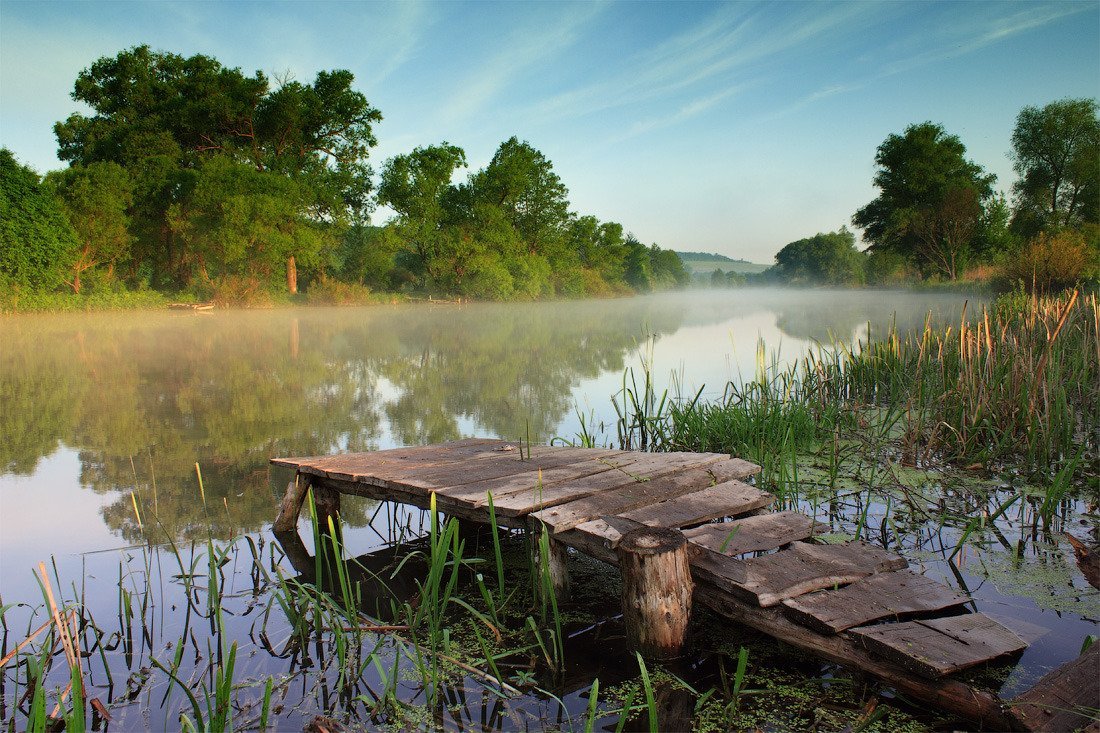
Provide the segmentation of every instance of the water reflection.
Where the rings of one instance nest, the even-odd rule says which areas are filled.
[[[639,342],[656,337],[660,379],[677,367],[718,388],[729,376],[716,370],[729,347],[752,357],[758,339],[810,347],[810,340],[858,336],[870,318],[882,323],[895,309],[906,323],[920,325],[930,307],[950,318],[961,304],[957,297],[902,294],[757,291],[720,291],[605,301],[499,305],[388,307],[182,314],[168,313],[9,317],[0,321],[0,474],[38,476],[40,461],[63,447],[78,451],[80,470],[66,490],[90,489],[109,498],[101,516],[111,530],[131,542],[141,540],[134,499],[146,523],[160,522],[153,535],[184,539],[227,538],[270,522],[282,479],[269,471],[268,458],[436,442],[474,435],[545,441],[568,429],[575,402],[605,406],[624,367],[636,363]],[[51,526],[41,507],[17,506],[10,490],[0,495],[6,515],[41,525],[41,538],[49,542]],[[194,464],[201,464],[206,502],[200,499]]]

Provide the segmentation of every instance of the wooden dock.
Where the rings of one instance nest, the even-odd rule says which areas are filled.
[[[308,488],[329,513],[338,510],[340,493],[429,507],[433,493],[438,511],[465,521],[487,523],[490,494],[499,524],[515,528],[548,528],[558,566],[555,583],[563,593],[568,587],[565,546],[610,563],[620,564],[622,536],[645,527],[683,531],[690,571],[688,596],[726,617],[831,661],[872,674],[905,694],[1002,731],[1029,727],[996,696],[951,677],[962,670],[1020,653],[1027,645],[1010,630],[968,607],[969,597],[909,570],[905,558],[866,543],[817,543],[813,518],[794,512],[768,512],[773,496],[743,481],[760,470],[756,465],[718,453],[641,453],[603,449],[533,446],[527,448],[500,440],[470,439],[439,445],[320,457],[275,459],[271,462],[297,470],[274,523],[275,531],[293,531]]]

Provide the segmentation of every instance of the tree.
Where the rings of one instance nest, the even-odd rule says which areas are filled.
[[[939,273],[953,279],[959,274],[958,264],[981,216],[984,204],[991,196],[995,176],[986,174],[981,167],[965,158],[965,147],[956,136],[947,134],[941,125],[926,122],[908,127],[903,135],[890,135],[878,148],[875,160],[877,168],[874,183],[880,192],[877,198],[860,209],[853,218],[853,223],[862,229],[872,251],[885,250],[899,253],[911,260],[926,274]]]
[[[60,203],[51,190],[42,184],[37,173],[18,163],[8,149],[0,147],[0,285],[12,284],[38,290],[50,290],[62,284],[77,243],[76,236],[63,211]]]
[[[527,143],[513,137],[500,145],[489,165],[472,178],[471,185],[479,199],[502,209],[531,254],[541,254],[553,260],[561,243],[569,218],[567,190],[553,169],[551,162],[540,152]]]
[[[71,277],[68,283],[75,293],[80,293],[82,273],[104,264],[112,273],[116,264],[129,256],[132,238],[128,211],[133,201],[133,184],[127,171],[115,162],[97,162],[84,166],[75,166],[49,174],[45,181],[56,192],[79,241],[71,266]]]
[[[80,165],[110,161],[125,167],[134,181],[133,216],[141,244],[135,250],[135,269],[148,268],[159,282],[186,285],[196,271],[196,258],[178,223],[178,215],[190,207],[187,197],[193,193],[202,166],[215,157],[294,180],[300,214],[338,228],[369,211],[370,173],[366,155],[375,142],[372,127],[382,117],[352,85],[353,77],[349,71],[320,72],[311,85],[287,80],[273,91],[262,72],[249,76],[204,55],[184,57],[140,46],[97,61],[77,77],[72,98],[92,107],[92,116],[75,114],[54,126],[61,159]],[[288,251],[287,273],[296,271],[294,257],[304,254]],[[312,258],[319,267],[325,258]]]
[[[1024,107],[1018,115],[1012,138],[1012,157],[1019,179],[1014,186],[1015,202],[1014,229],[1028,237],[1041,230],[1052,231],[1100,221],[1100,123],[1096,99],[1067,99],[1050,103],[1041,109],[1033,106]]]
[[[624,242],[626,252],[623,276],[627,284],[639,292],[648,292],[652,287],[652,273],[648,249],[632,234],[628,234]]]
[[[793,284],[826,285],[850,285],[862,283],[864,279],[864,261],[867,257],[856,248],[854,233],[843,227],[836,232],[822,233],[786,244],[775,256],[775,275],[782,281]]]
[[[451,178],[457,169],[466,165],[465,154],[461,148],[444,142],[439,145],[417,148],[411,153],[391,158],[383,167],[378,194],[378,202],[394,210],[398,216],[393,229],[415,259],[414,266],[423,278],[439,279],[443,274],[444,264],[441,259],[445,243],[442,229],[445,213],[445,195],[448,199],[451,219],[472,217],[471,202],[452,191]]]

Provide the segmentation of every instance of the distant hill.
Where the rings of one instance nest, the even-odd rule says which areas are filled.
[[[677,251],[676,253],[684,264],[685,268],[694,274],[705,273],[710,273],[719,268],[724,272],[735,272],[744,274],[764,272],[770,265],[757,264],[741,259],[734,259],[727,256],[715,253],[695,252],[683,252]]]

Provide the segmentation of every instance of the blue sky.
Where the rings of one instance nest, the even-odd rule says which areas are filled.
[[[41,172],[59,166],[51,125],[79,108],[69,97],[76,74],[96,59],[140,43],[180,54],[210,54],[229,66],[310,81],[319,69],[350,68],[359,88],[384,116],[373,157],[376,169],[387,157],[444,140],[464,147],[472,170],[486,164],[501,141],[515,134],[546,153],[567,186],[575,210],[622,223],[644,241],[678,249],[714,251],[765,263],[788,241],[837,228],[873,196],[873,152],[886,136],[924,119],[939,122],[963,140],[971,158],[998,176],[998,187],[1008,191],[1014,176],[1007,153],[1019,109],[1065,97],[1100,97],[1100,2],[774,3],[469,3],[23,2],[0,0],[0,143]]]

